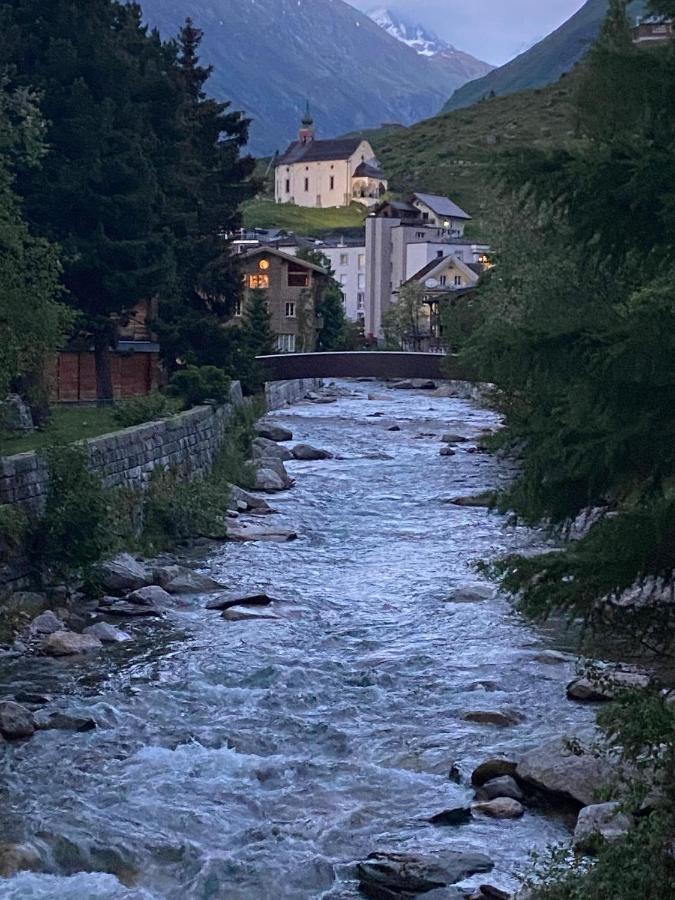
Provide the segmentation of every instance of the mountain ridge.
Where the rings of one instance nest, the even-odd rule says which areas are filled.
[[[319,137],[330,137],[389,121],[410,124],[438,113],[450,92],[472,76],[450,61],[426,58],[396,39],[344,0],[143,0],[144,18],[151,27],[157,27],[165,39],[176,35],[188,14],[205,33],[202,49],[203,60],[215,68],[206,90],[217,99],[228,100],[252,119],[250,150],[257,155],[270,155],[285,148],[295,138],[306,101],[310,101]]]

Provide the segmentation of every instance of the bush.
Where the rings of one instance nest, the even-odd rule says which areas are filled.
[[[131,398],[123,401],[117,405],[113,413],[115,421],[123,427],[131,427],[160,419],[173,414],[176,410],[176,404],[170,398],[158,391],[153,391],[147,395]]]
[[[222,370],[214,366],[190,366],[175,373],[171,379],[170,388],[172,395],[180,399],[186,408],[202,404],[207,400],[212,400],[220,404],[226,403],[230,399],[231,380]]]
[[[109,497],[98,478],[88,469],[88,455],[84,448],[76,446],[52,448],[44,453],[50,474],[44,514],[34,523],[31,536],[31,553],[40,569],[47,568],[63,578],[72,572],[83,572],[94,564],[110,549],[111,539],[109,527]]]
[[[11,549],[15,549],[19,547],[27,533],[28,527],[28,520],[26,515],[20,508],[9,505],[0,505],[0,543]]]

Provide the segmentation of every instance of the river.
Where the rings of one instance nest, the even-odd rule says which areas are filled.
[[[39,732],[30,742],[2,746],[1,840],[36,840],[50,874],[22,874],[0,883],[0,898],[79,900],[262,900],[359,897],[353,863],[375,850],[474,847],[494,859],[494,872],[473,880],[515,889],[531,850],[569,837],[564,822],[529,809],[517,822],[478,818],[459,828],[432,827],[428,817],[473,795],[465,781],[475,765],[492,755],[512,755],[542,740],[592,722],[593,711],[565,700],[565,683],[573,675],[573,660],[551,665],[541,654],[563,641],[521,620],[503,596],[477,603],[445,602],[453,589],[480,581],[472,563],[542,542],[541,534],[510,527],[484,509],[450,506],[447,499],[493,488],[510,476],[505,462],[460,447],[454,457],[440,457],[440,434],[450,431],[472,436],[497,423],[495,415],[468,401],[390,390],[383,384],[350,384],[351,394],[330,405],[299,404],[272,417],[302,440],[330,450],[340,457],[330,461],[286,464],[298,482],[291,491],[274,497],[275,522],[298,530],[297,542],[218,545],[199,567],[237,591],[261,588],[291,604],[295,614],[279,622],[232,623],[205,609],[206,597],[177,605],[162,623],[135,627],[136,642],[75,662],[33,657],[2,665],[5,695],[22,688],[52,690],[61,709],[94,716],[99,727],[91,733]],[[524,721],[507,728],[465,722],[466,711],[518,710]],[[455,763],[466,783],[455,784],[447,777]]]

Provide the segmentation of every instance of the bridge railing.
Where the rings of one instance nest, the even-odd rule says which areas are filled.
[[[276,381],[306,378],[349,378],[368,377],[386,379],[392,378],[405,379],[441,379],[472,380],[459,362],[457,357],[434,353],[391,351],[350,351],[346,352],[325,352],[280,354],[257,357],[267,381]]]

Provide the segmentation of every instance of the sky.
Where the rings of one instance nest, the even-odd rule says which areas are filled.
[[[586,0],[390,0],[347,0],[353,5],[366,12],[376,7],[385,7],[395,10],[410,20],[420,22],[457,47],[493,64],[500,65],[517,55],[559,26],[583,5]]]

